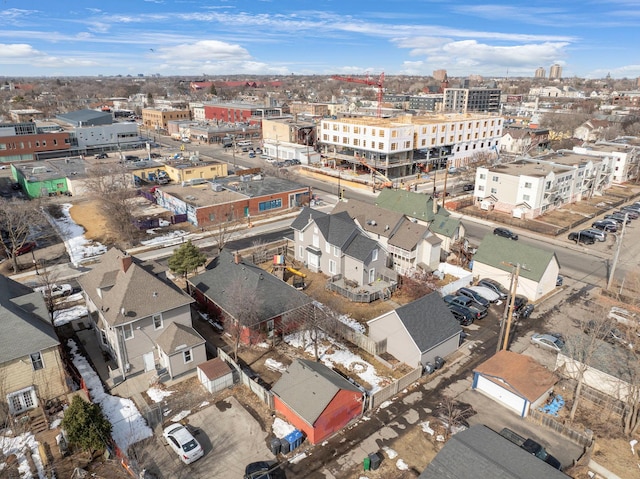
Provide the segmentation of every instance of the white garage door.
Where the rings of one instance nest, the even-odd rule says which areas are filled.
[[[476,387],[477,390],[481,391],[501,404],[513,410],[523,417],[526,416],[525,405],[526,400],[507,390],[482,376],[478,376]]]

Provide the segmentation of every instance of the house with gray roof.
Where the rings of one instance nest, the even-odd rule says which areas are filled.
[[[237,253],[233,254],[223,249],[218,256],[206,266],[206,271],[187,280],[188,290],[202,308],[214,317],[222,321],[227,326],[235,322],[242,324],[241,340],[246,343],[261,341],[266,337],[270,338],[281,331],[284,316],[294,315],[312,302],[309,297],[292,286],[247,260]],[[252,318],[248,318],[248,309],[251,309]],[[241,299],[251,294],[250,300]]]
[[[403,190],[384,189],[379,193],[375,203],[379,207],[401,213],[411,220],[427,226],[430,232],[437,236],[441,241],[440,250],[446,254],[450,253],[454,243],[463,239],[465,234],[465,230],[460,218],[452,216],[445,208],[438,206],[437,201],[430,195]]]
[[[484,237],[473,258],[472,272],[475,278],[490,278],[496,280],[508,290],[511,283],[511,276],[517,263],[521,265],[516,292],[526,297],[533,303],[553,291],[556,287],[556,282],[560,267],[555,252],[527,244],[521,241],[515,241],[494,235],[489,234]]]
[[[372,239],[362,231],[346,211],[333,214],[327,214],[305,207],[292,223],[291,227],[294,231],[295,251],[295,259],[305,264],[311,271],[324,273],[332,277],[340,275],[343,279],[357,287],[373,283],[383,277],[395,281],[397,274],[388,268],[388,257],[386,251],[377,241]]]
[[[570,477],[563,473],[484,425],[478,424],[459,432],[452,436],[420,475],[418,479],[464,479],[473,478],[512,479],[566,479]]]
[[[0,422],[4,421],[6,414],[19,415],[39,408],[50,399],[61,398],[68,392],[67,379],[60,352],[60,342],[50,321],[48,311],[42,294],[31,289],[7,277],[0,275],[0,378],[2,378],[0,401]]]
[[[460,344],[462,329],[438,292],[433,292],[414,301],[368,321],[369,337],[375,341],[386,341],[386,352],[413,368],[422,367],[429,362],[433,363],[436,356],[445,357],[456,351]]]
[[[288,422],[304,433],[308,441],[312,444],[317,444],[338,432],[352,421],[360,417],[364,409],[364,392],[339,374],[321,363],[298,358],[294,360],[287,370],[274,385],[271,391],[274,397],[274,409],[285,417]]]
[[[417,269],[430,270],[437,269],[440,261],[440,246],[442,241],[429,231],[427,226],[411,221],[401,213],[373,205],[357,200],[351,199],[337,203],[331,214],[347,212],[357,225],[372,239],[376,241],[386,250],[394,269],[401,274],[409,274]]]
[[[192,328],[191,315],[191,304],[195,301],[166,278],[165,270],[159,269],[156,264],[141,261],[113,247],[100,257],[100,261],[88,272],[77,279],[83,291],[89,313],[89,317],[101,348],[114,359],[117,367],[112,373],[111,380],[120,381],[132,375],[155,370],[166,372],[171,377],[196,369],[199,363],[206,361],[205,340]]]

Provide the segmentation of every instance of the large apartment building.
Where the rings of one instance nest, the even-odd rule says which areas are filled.
[[[41,155],[45,155],[52,152],[69,150],[71,141],[69,132],[63,131],[60,128],[58,132],[45,132],[38,128],[34,122],[25,122],[23,123],[12,123],[0,124],[0,163],[7,163],[19,161],[31,161],[40,159]]]
[[[599,142],[585,146],[576,147],[572,148],[575,153],[593,157],[599,157],[611,161],[612,167],[612,182],[620,184],[639,177],[640,171],[640,142],[633,143],[623,139],[623,142],[614,141],[608,142]]]
[[[501,89],[497,88],[444,88],[444,112],[456,112],[460,113],[473,112],[498,112],[500,108]]]
[[[612,158],[591,157],[570,152],[559,152],[541,159],[523,159],[509,164],[500,164],[490,167],[479,167],[476,171],[476,178],[474,194],[475,205],[481,209],[504,212],[518,218],[534,218],[546,212],[551,211],[569,203],[573,203],[600,193],[612,185]]]
[[[399,178],[434,169],[440,169],[449,166],[462,166],[472,162],[480,154],[492,154],[497,147],[502,134],[504,119],[498,116],[487,114],[449,114],[451,115],[406,116],[391,118],[376,118],[370,117],[356,118],[322,119],[318,139],[324,153],[327,157],[356,164],[365,162],[391,179]]]

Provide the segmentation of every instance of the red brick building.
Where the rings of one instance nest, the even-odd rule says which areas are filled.
[[[0,129],[3,133],[0,137],[0,163],[6,163],[20,161],[31,161],[40,159],[39,156],[47,152],[70,150],[70,137],[68,132],[39,132],[35,123],[29,122],[12,124],[0,125]]]
[[[249,123],[251,124],[260,123],[263,118],[282,115],[282,109],[278,107],[263,107],[247,104],[234,103],[224,104],[204,105],[205,119],[210,120],[227,123]]]

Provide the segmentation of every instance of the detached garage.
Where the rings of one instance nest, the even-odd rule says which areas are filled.
[[[197,369],[198,378],[208,392],[214,393],[233,386],[233,373],[229,365],[220,358],[214,358],[199,365]]]
[[[530,357],[505,350],[502,350],[477,367],[474,371],[474,376],[472,388],[482,393],[522,417],[527,417],[530,407],[537,407],[546,401],[558,379],[553,373]]]

